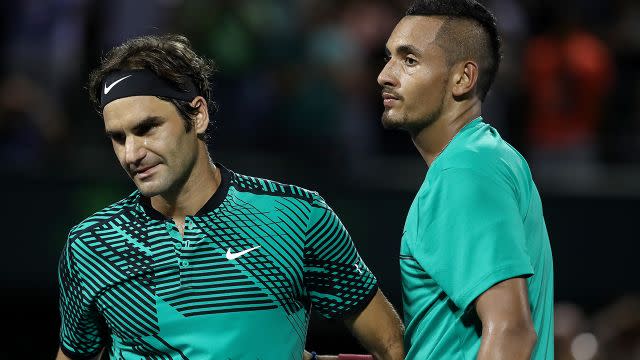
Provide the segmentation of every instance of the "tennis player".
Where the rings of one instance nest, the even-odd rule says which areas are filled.
[[[428,167],[426,177],[409,210],[402,237],[400,260],[402,281],[407,359],[553,359],[553,273],[552,256],[540,198],[525,159],[486,122],[482,115],[482,104],[500,65],[500,44],[494,16],[483,6],[472,0],[420,0],[414,2],[393,31],[386,44],[388,59],[378,78],[384,103],[382,122],[385,128],[406,130]]]
[[[333,211],[318,193],[298,187],[236,173],[212,161],[206,142],[214,108],[210,83],[212,62],[195,54],[186,38],[176,35],[137,37],[111,50],[90,77],[90,95],[103,117],[105,130],[119,163],[138,188],[127,197],[95,213],[71,229],[59,263],[60,310],[61,320],[59,359],[95,359],[102,353],[108,359],[179,359],[183,360],[242,359],[302,359],[311,309],[328,318],[341,319],[366,349],[379,359],[402,359],[402,322],[378,288],[377,281],[359,255],[347,231]]]

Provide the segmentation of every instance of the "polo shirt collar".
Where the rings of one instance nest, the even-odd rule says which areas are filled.
[[[221,164],[215,162],[215,166],[220,170],[221,176],[221,182],[218,188],[210,198],[203,206],[201,209],[196,212],[195,217],[202,217],[214,211],[222,204],[228,193],[233,173]],[[143,213],[150,218],[156,220],[165,220],[168,218],[152,207],[151,204],[150,198],[142,195],[138,190],[138,203]]]

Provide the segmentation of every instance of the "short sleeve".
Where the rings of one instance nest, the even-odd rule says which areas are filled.
[[[359,312],[367,306],[377,291],[377,281],[358,253],[348,232],[332,209],[327,205],[321,197],[316,195],[312,204],[306,235],[305,254],[304,281],[312,303],[312,308],[325,318],[342,317]]]
[[[61,350],[69,357],[73,359],[80,359],[89,358],[96,355],[103,346],[103,339],[101,335],[101,325],[95,304],[86,296],[87,291],[85,291],[69,240],[63,250],[59,263],[58,275],[59,285],[59,306],[61,318],[60,343]]]
[[[465,309],[481,294],[497,283],[510,278],[533,275],[533,269],[526,249],[523,219],[519,210],[517,196],[507,182],[501,179],[494,179],[469,169],[449,169],[440,173],[429,186],[428,191],[419,197],[418,212],[419,216],[416,243],[412,245],[414,257],[459,308]]]

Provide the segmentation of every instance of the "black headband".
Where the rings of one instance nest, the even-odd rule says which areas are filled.
[[[103,82],[101,92],[101,107],[102,109],[109,103],[114,100],[131,96],[161,96],[181,100],[190,101],[199,95],[196,87],[191,80],[187,80],[186,89],[180,89],[173,85],[150,70],[144,69],[137,69],[135,70],[125,70],[113,72],[106,76]]]

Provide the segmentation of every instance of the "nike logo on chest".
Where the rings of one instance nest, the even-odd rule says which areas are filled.
[[[231,250],[231,248],[228,249],[226,253],[226,259],[229,260],[234,260],[244,255],[261,247],[262,246],[258,246],[248,249],[236,253],[232,253]]]

